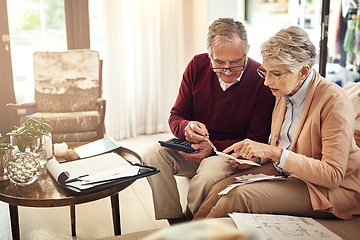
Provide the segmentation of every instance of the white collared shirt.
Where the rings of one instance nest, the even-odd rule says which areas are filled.
[[[304,105],[307,93],[309,87],[314,74],[312,68],[305,81],[298,91],[294,95],[290,96],[283,96],[287,103],[284,119],[281,128],[279,138],[277,141],[277,146],[283,149],[279,164],[274,163],[274,165],[280,172],[285,171],[281,169],[284,167],[286,161],[289,154],[289,148],[293,140],[297,127],[300,122],[304,107]]]
[[[232,83],[227,83],[223,81],[219,78],[218,77],[220,85],[223,91],[225,91],[234,84],[240,81],[240,79],[242,75],[242,72],[240,76],[240,77],[236,79],[236,81]]]
[[[241,77],[242,77],[243,73],[245,70],[247,66],[247,60],[245,66],[245,67],[238,78],[232,83],[227,83],[223,81],[218,77],[219,82],[221,87],[223,91],[225,91],[234,84],[240,81]]]

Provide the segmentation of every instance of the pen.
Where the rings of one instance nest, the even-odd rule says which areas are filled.
[[[215,146],[210,140],[208,136],[205,137],[205,138],[207,142],[208,142],[215,152],[217,152],[217,150]]]

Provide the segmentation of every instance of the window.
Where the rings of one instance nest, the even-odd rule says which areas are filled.
[[[18,0],[16,1],[7,1],[8,9],[9,25],[13,73],[14,87],[17,103],[32,101],[34,97],[33,62],[33,53],[36,51],[63,51],[67,48],[65,24],[64,1],[54,0]]]
[[[103,29],[104,25],[103,24],[102,7],[103,1],[95,0],[89,0],[89,10],[90,32],[90,42],[91,44],[90,48],[99,52],[100,56],[100,58],[103,58],[103,33]]]

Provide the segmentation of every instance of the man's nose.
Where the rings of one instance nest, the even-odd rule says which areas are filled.
[[[224,74],[229,75],[233,74],[232,73],[230,70],[230,68],[227,68],[225,72],[224,73]]]

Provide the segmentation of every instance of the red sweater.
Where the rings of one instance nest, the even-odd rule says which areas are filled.
[[[185,139],[184,132],[189,121],[198,121],[205,124],[209,132],[209,137],[220,152],[234,143],[247,138],[262,142],[267,143],[270,133],[271,117],[275,99],[269,88],[263,84],[264,80],[257,74],[256,70],[261,64],[249,58],[246,67],[240,80],[225,91],[222,90],[217,75],[211,70],[209,58],[207,53],[197,55],[192,59],[185,70],[176,101],[170,113],[169,124],[172,132],[177,138]]]

